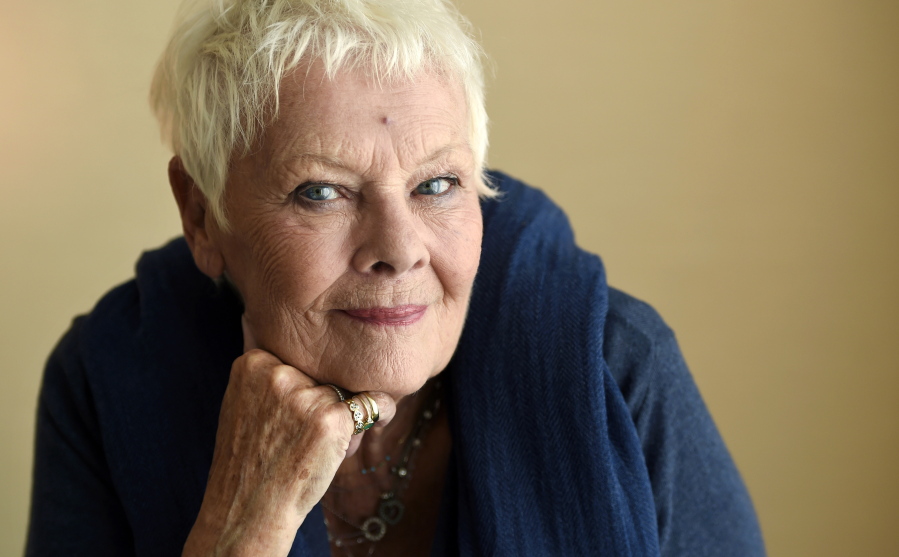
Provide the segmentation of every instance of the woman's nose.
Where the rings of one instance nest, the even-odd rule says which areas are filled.
[[[359,222],[356,237],[358,247],[353,258],[353,268],[362,273],[378,273],[393,277],[429,265],[429,253],[421,235],[423,224],[410,207],[408,197],[381,199],[366,204],[362,210],[363,214]]]

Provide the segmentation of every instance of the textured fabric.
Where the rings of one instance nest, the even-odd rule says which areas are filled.
[[[467,520],[457,526],[461,554],[516,555],[655,555],[659,553],[653,499],[638,437],[624,400],[609,371],[602,353],[605,316],[608,309],[608,292],[600,259],[577,248],[566,218],[540,191],[500,179],[504,200],[485,206],[484,251],[463,336],[449,373],[453,394],[454,435],[458,474],[458,505]]]
[[[626,400],[639,435],[653,490],[662,555],[707,557],[722,556],[765,556],[764,546],[752,503],[734,464],[706,408],[687,368],[673,334],[652,308],[614,289],[610,289],[610,310],[606,318],[605,357],[614,377]]]
[[[442,506],[433,555],[764,555],[764,551],[749,497],[688,373],[670,331],[648,306],[607,287],[599,259],[576,248],[565,216],[539,192],[500,174],[494,175],[504,199],[484,203],[485,240],[469,316],[456,355],[445,373],[454,446]],[[212,457],[218,414],[232,361],[241,353],[240,302],[228,290],[219,290],[197,270],[182,239],[141,257],[136,279],[110,292],[88,316],[77,319],[48,361],[39,402],[32,506],[27,555],[178,555],[199,510]],[[318,506],[299,530],[291,556],[330,554]]]

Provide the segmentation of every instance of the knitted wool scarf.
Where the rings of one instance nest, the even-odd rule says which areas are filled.
[[[463,555],[554,555],[649,556],[659,554],[654,502],[640,444],[630,413],[603,357],[603,333],[608,304],[608,288],[600,259],[577,248],[567,217],[542,193],[500,173],[490,175],[503,197],[483,203],[484,235],[481,261],[462,338],[449,369],[454,450],[456,515],[455,534],[458,552]]]

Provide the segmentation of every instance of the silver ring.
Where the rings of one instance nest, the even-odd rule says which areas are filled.
[[[326,384],[327,386],[332,388],[336,393],[338,396],[340,400],[340,402],[345,402],[346,398],[344,391],[340,388],[332,384]]]

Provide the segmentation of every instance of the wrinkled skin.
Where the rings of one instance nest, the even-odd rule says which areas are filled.
[[[424,73],[411,82],[375,85],[362,74],[344,72],[329,81],[315,65],[296,69],[282,84],[280,113],[251,154],[233,163],[224,196],[231,229],[225,232],[214,221],[205,200],[175,157],[169,167],[170,180],[180,209],[186,237],[199,268],[210,277],[228,276],[244,298],[245,354],[234,362],[220,417],[215,454],[203,506],[185,549],[185,554],[285,555],[307,513],[344,469],[358,472],[360,455],[380,458],[415,418],[415,411],[403,411],[405,398],[445,368],[458,342],[479,258],[482,227],[477,191],[479,176],[468,142],[467,111],[461,87],[447,79]],[[350,411],[324,383],[335,384],[354,392],[369,391],[381,407],[381,420],[375,429],[353,437]],[[381,320],[363,312],[375,308],[409,308],[415,311],[409,318]]]

